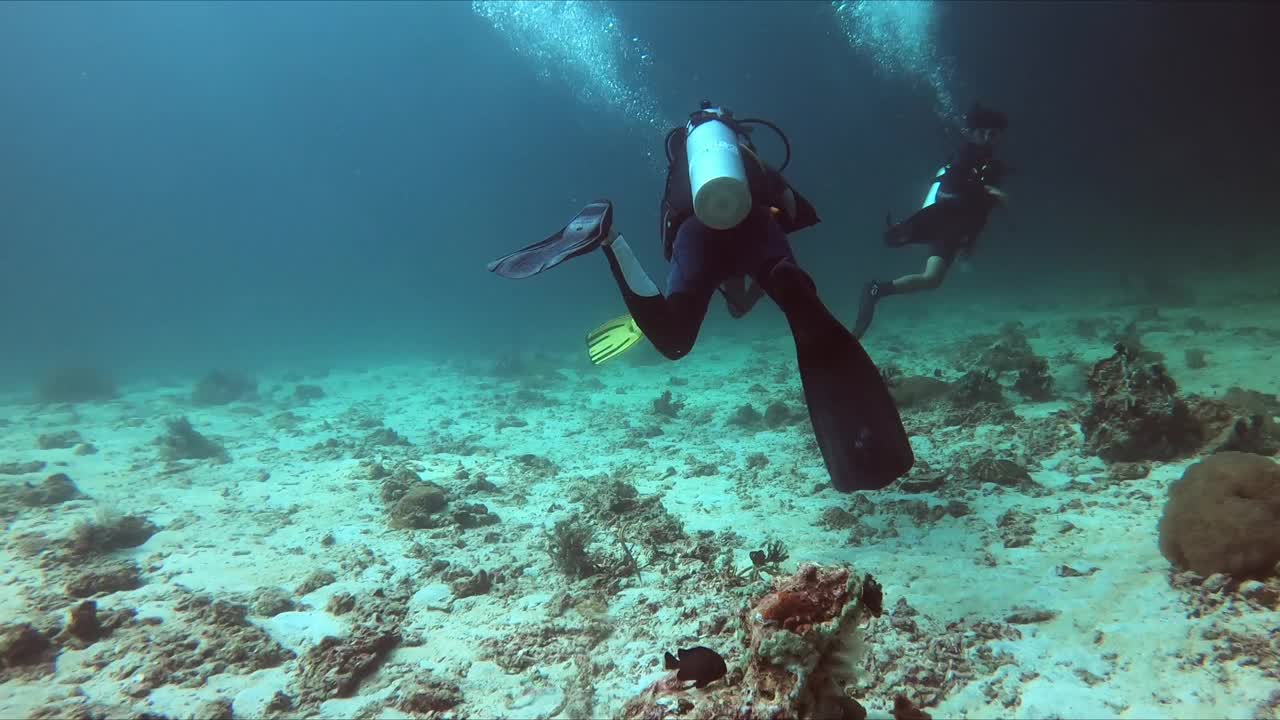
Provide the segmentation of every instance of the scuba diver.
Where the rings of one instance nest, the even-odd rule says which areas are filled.
[[[661,205],[660,235],[669,268],[666,296],[657,288],[621,234],[613,229],[613,204],[604,199],[588,204],[569,224],[548,238],[489,263],[487,269],[507,278],[528,278],[572,258],[602,249],[634,324],[664,356],[675,361],[691,351],[715,291],[736,278],[750,277],[783,311],[792,332],[803,389],[816,439],[834,487],[841,492],[883,489],[910,469],[915,459],[897,409],[880,372],[860,344],[821,302],[811,277],[797,265],[786,234],[811,227],[820,221],[813,206],[794,190],[782,174],[790,158],[790,143],[777,127],[764,119],[736,119],[731,111],[704,101],[685,126],[673,128],[666,136],[667,178]],[[768,126],[782,137],[788,155],[777,171],[761,160],[749,136],[755,125]]]
[[[591,331],[586,338],[588,357],[592,364],[599,365],[624,353],[643,339],[644,335],[630,313],[625,313],[602,324]],[[731,317],[739,319],[745,316],[766,293],[758,283],[751,282],[744,276],[735,276],[726,280],[717,288],[726,301],[726,307]]]
[[[893,280],[869,282],[864,286],[853,334],[862,339],[871,324],[877,302],[885,296],[936,289],[940,286],[958,255],[969,257],[973,251],[977,236],[985,226],[990,213],[997,203],[1007,202],[1007,195],[997,187],[1006,172],[1003,163],[994,157],[995,146],[1008,124],[1005,113],[975,104],[965,117],[962,133],[964,141],[946,166],[938,170],[921,209],[896,225],[889,219],[883,241],[892,248],[914,243],[927,244],[930,251],[923,272],[903,276]]]

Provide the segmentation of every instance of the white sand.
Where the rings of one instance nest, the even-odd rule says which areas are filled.
[[[44,460],[45,471],[0,482],[34,481],[64,471],[90,499],[21,512],[11,522],[0,570],[0,615],[8,622],[38,620],[29,598],[61,593],[14,540],[31,532],[59,538],[100,509],[145,515],[163,528],[140,547],[112,554],[139,562],[145,585],[97,598],[101,611],[129,607],[179,629],[190,617],[173,610],[182,589],[230,597],[277,585],[291,591],[317,569],[331,570],[336,581],[297,599],[306,606],[252,623],[299,656],[325,636],[348,634],[352,617],[324,612],[329,599],[341,591],[360,597],[408,578],[413,591],[401,632],[407,638],[352,699],[327,701],[318,711],[323,717],[407,717],[390,706],[413,679],[429,676],[457,683],[465,701],[452,712],[467,717],[539,718],[584,708],[576,676],[589,671],[592,715],[605,718],[661,673],[662,651],[699,643],[698,625],[716,613],[735,614],[739,601],[686,575],[646,571],[609,602],[603,622],[613,633],[593,649],[581,635],[591,611],[552,612],[558,594],[568,592],[574,604],[593,597],[590,581],[568,582],[541,548],[543,529],[580,511],[566,489],[580,478],[622,477],[644,496],[656,494],[687,531],[732,531],[742,539],[734,551],[738,569],[749,567],[747,552],[779,539],[789,552],[788,570],[801,561],[851,564],[882,582],[888,608],[904,597],[929,629],[957,620],[1002,622],[1012,610],[1029,606],[1059,613],[1044,623],[1018,625],[1022,637],[990,643],[1013,661],[954,689],[932,712],[935,717],[1102,718],[1275,717],[1275,707],[1261,710],[1279,684],[1274,656],[1260,668],[1216,661],[1204,630],[1220,625],[1276,643],[1277,615],[1237,599],[1199,617],[1189,616],[1188,593],[1173,588],[1155,536],[1167,486],[1190,462],[1158,464],[1149,477],[1089,493],[1064,488],[1071,480],[1105,475],[1102,462],[1067,451],[1027,462],[1032,477],[1053,492],[1041,497],[989,486],[962,497],[973,513],[921,526],[889,505],[898,499],[944,505],[927,494],[880,493],[869,496],[880,509],[865,524],[898,532],[849,545],[848,530],[827,529],[818,521],[832,507],[855,511],[853,498],[820,487],[827,479],[805,422],[778,430],[744,432],[726,422],[744,401],[763,411],[770,399],[784,398],[798,411],[799,384],[786,334],[746,344],[710,335],[680,364],[633,364],[643,351],[595,370],[578,357],[564,359],[563,380],[531,383],[559,404],[530,406],[514,397],[521,384],[443,365],[385,367],[317,379],[327,397],[302,407],[288,401],[294,384],[259,376],[260,401],[209,408],[190,407],[187,387],[132,387],[117,401],[67,410],[14,403],[1,409],[0,462]],[[64,650],[52,675],[0,684],[0,717],[24,717],[44,707],[91,701],[123,712],[189,716],[204,700],[230,699],[237,717],[260,716],[277,691],[290,692],[300,660],[256,672],[216,674],[203,687],[160,686],[141,699],[126,696],[130,683],[113,677],[121,662],[86,674],[83,663],[118,640],[114,635],[83,650]],[[1084,368],[1111,353],[1105,338],[1082,340],[1069,330],[1073,314],[1002,307],[954,309],[885,303],[867,347],[877,361],[914,373],[957,372],[939,349],[1017,318],[1031,331],[1034,350],[1049,358],[1063,391],[1079,393],[1082,371],[1057,359],[1073,351]],[[1230,332],[1245,324],[1280,329],[1280,312],[1259,304],[1216,311],[1168,310],[1143,339],[1164,354],[1183,392],[1218,396],[1232,384],[1272,394],[1280,391],[1271,338]],[[421,452],[420,476],[448,488],[452,502],[481,502],[502,519],[496,526],[444,532],[390,529],[379,489],[347,448],[335,459],[318,458],[309,448],[332,437],[358,443],[370,430],[357,425],[360,414],[386,424],[414,445],[374,449],[389,469],[407,451]],[[178,414],[227,447],[231,463],[194,462],[167,474],[151,443]],[[995,427],[915,437],[919,459],[943,470],[951,453],[1007,442]],[[492,593],[458,600],[440,576],[424,569],[431,559],[508,574]],[[1033,517],[1035,539],[1026,547],[1004,548],[996,522],[1010,508]],[[99,453],[35,449],[39,433],[76,429]],[[500,490],[473,498],[462,497],[458,469],[485,473]],[[556,477],[534,480],[512,459],[526,452],[546,458],[560,468]],[[505,673],[483,642],[498,639],[505,655],[528,653],[533,662],[517,673]],[[658,423],[650,403],[667,388],[685,405],[675,420]],[[870,643],[902,647],[910,637],[889,629],[887,617],[872,624]],[[431,452],[437,441],[469,438],[482,450],[470,455]],[[881,716],[901,687],[877,687],[864,701]],[[1209,349],[1209,368],[1189,371],[1182,351],[1197,346]],[[272,417],[288,410],[303,419],[294,434],[273,428]],[[639,428],[664,427],[646,448],[624,446]],[[1019,404],[1023,418],[1043,417],[1065,403]],[[745,470],[751,453],[764,453],[771,461],[762,471]],[[1184,325],[1198,314],[1214,329],[1193,334]],[[549,624],[555,629],[540,643],[520,635]],[[495,431],[495,422],[510,415],[529,424]],[[708,477],[689,476],[703,462],[716,466]],[[1061,564],[1090,575],[1059,578]],[[1127,321],[1132,307],[1101,314]],[[417,558],[411,548],[419,540],[429,553]],[[925,313],[930,325],[909,324]],[[606,534],[601,551],[615,550]]]

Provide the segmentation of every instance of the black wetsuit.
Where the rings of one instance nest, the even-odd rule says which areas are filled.
[[[902,222],[890,228],[886,235],[886,242],[892,245],[915,243],[927,244],[930,248],[930,255],[942,257],[949,266],[960,252],[970,253],[996,202],[985,186],[994,186],[1000,182],[1002,173],[999,162],[993,157],[993,147],[966,142],[954,155],[941,179],[935,203],[922,209]]]
[[[771,279],[773,269],[783,260],[795,265],[787,234],[820,222],[813,207],[790,187],[784,177],[744,149],[742,154],[755,207],[739,225],[722,231],[704,225],[693,212],[682,131],[668,148],[671,158],[662,205],[664,254],[670,262],[666,295],[639,295],[630,289],[617,258],[606,250],[606,254],[630,312],[642,332],[662,354],[673,360],[684,356],[692,349],[715,291],[729,279],[749,277],[775,301],[779,300]],[[796,217],[771,210],[787,206],[783,196],[790,189]],[[737,292],[728,292],[725,298],[733,305],[743,308]]]

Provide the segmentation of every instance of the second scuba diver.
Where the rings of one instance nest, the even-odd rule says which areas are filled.
[[[782,135],[790,160],[790,145],[772,122],[734,118],[732,112],[704,101],[685,126],[673,128],[665,138],[668,169],[659,230],[669,268],[666,296],[655,286],[622,235],[613,230],[613,203],[603,199],[587,205],[567,226],[548,238],[489,263],[488,269],[507,278],[528,278],[573,257],[602,248],[635,325],[668,359],[681,359],[692,349],[714,292],[724,288],[732,309],[748,296],[740,278],[749,277],[782,309],[792,332],[803,389],[816,439],[834,487],[841,492],[883,489],[910,469],[915,459],[897,409],[880,372],[855,337],[824,306],[809,275],[797,265],[786,234],[814,226],[820,221],[813,206],[791,187],[782,174],[760,159],[749,136],[751,125],[765,124]]]
[[[888,280],[868,282],[863,289],[853,334],[859,338],[864,337],[872,321],[877,302],[885,296],[937,289],[958,255],[970,256],[978,235],[985,226],[990,213],[997,203],[1006,202],[1008,197],[997,187],[1005,173],[1004,165],[994,157],[995,146],[1008,124],[1005,113],[975,105],[966,116],[962,133],[965,141],[946,166],[939,170],[920,210],[897,224],[890,223],[884,235],[885,244],[895,247],[916,243],[929,245],[929,255],[923,272]]]

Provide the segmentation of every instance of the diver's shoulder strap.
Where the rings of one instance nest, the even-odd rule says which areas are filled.
[[[665,151],[669,160],[664,190],[660,200],[659,221],[659,237],[662,243],[664,259],[670,261],[673,251],[675,236],[681,224],[693,212],[693,201],[686,156],[685,139],[688,133],[684,127],[678,127],[669,132]]]

